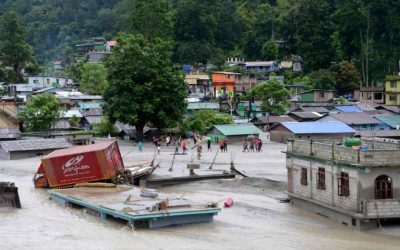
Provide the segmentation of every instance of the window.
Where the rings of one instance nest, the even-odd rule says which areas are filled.
[[[375,179],[375,199],[392,199],[393,197],[392,183],[392,179],[389,176],[383,175],[379,176]]]
[[[307,186],[308,185],[307,180],[307,169],[305,168],[301,168],[301,179],[300,181],[301,185]]]
[[[324,98],[324,92],[322,91],[319,92],[319,97],[322,98]]]
[[[348,173],[342,172],[339,178],[338,179],[338,195],[340,196],[344,196],[348,197],[350,195],[349,184],[349,177]]]
[[[396,101],[397,100],[397,96],[393,94],[389,95],[389,100],[392,101]]]
[[[317,184],[316,188],[319,189],[324,190],[326,189],[325,180],[325,168],[318,168],[318,170],[316,178],[316,184]]]
[[[395,80],[391,80],[393,81],[390,81],[390,88],[396,88],[397,86],[397,82]]]

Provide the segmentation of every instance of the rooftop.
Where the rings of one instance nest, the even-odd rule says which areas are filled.
[[[269,115],[271,116],[266,116],[256,117],[251,120],[254,124],[279,123],[284,122],[288,122],[295,121],[294,119],[286,115],[279,116]]]
[[[208,102],[189,102],[187,106],[187,109],[190,110],[210,109],[218,110],[219,109],[219,105],[218,103]]]
[[[339,121],[334,121],[320,122],[317,121],[313,122],[284,122],[280,124],[285,127],[292,132],[296,134],[326,134],[347,133],[355,133],[356,131],[344,123]]]
[[[291,114],[298,117],[303,119],[312,118],[320,118],[324,116],[324,115],[321,114],[317,112],[307,112],[299,111],[297,112],[290,112],[290,114]]]
[[[343,122],[349,125],[353,125],[372,124],[382,124],[382,122],[374,118],[370,115],[366,113],[362,112],[345,112],[343,113],[332,113],[328,114],[335,119]]]
[[[31,151],[35,150],[54,149],[67,148],[71,146],[71,145],[66,139],[62,138],[57,138],[53,139],[44,139],[26,140],[8,141],[0,142],[0,147],[4,149],[4,150],[8,152],[19,151]]]
[[[294,110],[300,110],[306,112],[310,112],[325,113],[329,113],[329,110],[327,108],[323,107],[301,107]]]
[[[256,126],[251,123],[242,123],[238,124],[232,124],[216,125],[212,126],[226,136],[235,135],[254,135],[262,133],[262,131],[256,127]]]
[[[357,106],[351,105],[345,105],[341,106],[335,106],[335,110],[336,109],[342,112],[362,112],[362,110],[360,110]]]
[[[400,127],[400,116],[398,115],[375,115],[377,116],[373,116],[377,119],[388,125],[392,128],[396,129],[399,125]]]
[[[276,61],[254,61],[252,62],[246,62],[245,65],[247,67],[255,67],[270,66],[276,63],[274,62]]]
[[[83,111],[83,115],[84,117],[93,116],[102,116],[103,114],[103,109],[99,108],[92,108],[94,109],[90,109],[84,112]]]

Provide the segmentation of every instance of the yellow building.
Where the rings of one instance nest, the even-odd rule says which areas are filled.
[[[386,94],[385,103],[387,105],[400,105],[400,76],[396,75],[390,75],[385,77],[385,90]]]

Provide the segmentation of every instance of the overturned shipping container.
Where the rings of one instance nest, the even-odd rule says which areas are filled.
[[[34,183],[36,188],[53,188],[70,186],[79,183],[105,180],[109,180],[116,176],[120,173],[124,171],[124,166],[118,145],[116,141],[113,141],[107,142],[83,146],[76,146],[66,149],[57,150],[43,157],[38,170],[34,177]]]

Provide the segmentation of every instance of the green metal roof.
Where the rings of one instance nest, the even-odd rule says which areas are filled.
[[[190,102],[192,103],[188,103],[187,109],[190,110],[210,109],[217,110],[219,109],[219,105],[218,103],[208,102]]]
[[[376,115],[375,118],[379,120],[393,128],[396,128],[397,125],[400,125],[400,116],[398,115]]]
[[[218,125],[214,125],[213,127],[218,130],[224,135],[226,136],[237,135],[255,135],[263,132],[251,123],[246,123],[244,124],[232,124]]]

